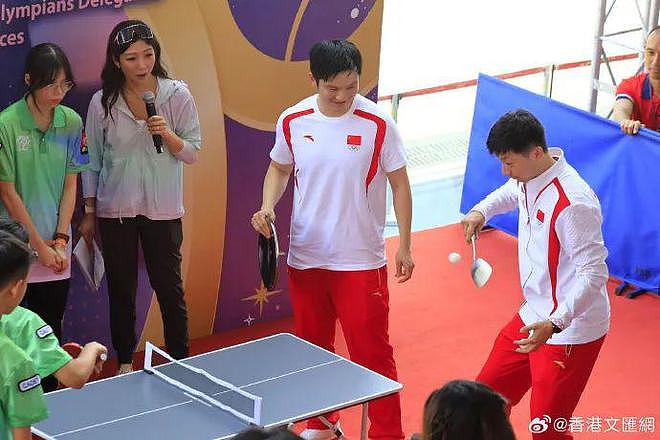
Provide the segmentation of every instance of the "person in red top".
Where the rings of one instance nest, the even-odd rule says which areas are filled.
[[[264,179],[262,205],[250,220],[254,229],[267,237],[271,234],[269,222],[275,220],[275,207],[285,191],[289,178],[293,174],[294,195],[288,255],[288,282],[297,336],[333,352],[336,322],[340,322],[351,360],[396,381],[397,374],[394,353],[388,333],[389,295],[384,235],[387,183],[392,187],[393,203],[399,229],[399,248],[393,259],[398,282],[408,281],[413,272],[414,264],[411,252],[411,228],[412,202],[403,142],[394,121],[373,102],[358,93],[363,58],[355,44],[345,40],[325,40],[314,45],[310,51],[310,80],[318,92],[284,111],[276,124],[275,142],[270,153],[271,162]],[[399,394],[394,394],[369,403],[370,439],[385,440],[403,440]],[[339,414],[335,412],[309,421],[301,436],[304,440],[329,440],[342,437],[338,422]]]
[[[644,56],[645,71],[622,81],[617,88],[616,98],[611,119],[619,121],[621,129],[625,134],[636,135],[642,127],[660,132],[660,26],[656,26],[649,33],[645,45]],[[624,292],[631,285],[624,281],[617,289],[617,294]],[[645,292],[643,289],[635,289],[628,296],[633,298]]]
[[[645,72],[640,73],[621,82],[617,89],[615,102],[611,119],[619,121],[622,131],[627,134],[633,135],[638,133],[640,128],[644,127],[656,131],[660,130],[660,26],[655,26],[648,35],[645,46],[644,55]]]

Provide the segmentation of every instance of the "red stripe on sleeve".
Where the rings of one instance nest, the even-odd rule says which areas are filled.
[[[560,249],[560,245],[556,229],[556,220],[561,212],[570,205],[570,203],[560,183],[558,178],[554,178],[551,183],[555,186],[558,192],[558,199],[553,211],[550,223],[550,228],[548,248],[548,263],[551,286],[552,292],[553,308],[550,314],[554,313],[558,305],[556,287],[557,289],[557,277]]]
[[[368,188],[371,182],[377,173],[379,160],[386,133],[387,125],[385,120],[371,113],[366,112],[357,108],[354,112],[355,115],[371,121],[375,123],[377,130],[374,143],[374,148],[369,170],[365,182],[365,191],[368,191]]]

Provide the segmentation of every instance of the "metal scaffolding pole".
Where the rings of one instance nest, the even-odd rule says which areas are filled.
[[[591,95],[589,108],[592,113],[595,112],[599,89],[598,82],[600,75],[601,55],[603,48],[603,43],[602,38],[604,31],[604,27],[607,15],[606,14],[606,6],[607,0],[599,0],[599,6],[598,17],[594,41],[594,48],[591,67]]]
[[[660,0],[646,0],[645,7],[640,8],[639,0],[631,0],[637,9],[640,21],[640,27],[620,30],[606,35],[605,30],[606,21],[610,18],[617,0],[611,0],[609,7],[606,0],[598,0],[598,17],[596,25],[594,40],[594,47],[592,59],[590,84],[591,90],[589,108],[592,113],[596,111],[599,92],[604,91],[613,94],[618,82],[612,72],[606,50],[603,43],[612,44],[639,52],[640,56],[640,71],[643,67],[643,49],[646,36],[650,30],[658,24],[658,16],[660,5]],[[641,41],[638,47],[633,47],[618,41],[616,37],[624,34],[641,31]],[[600,76],[602,63],[606,65],[610,82],[601,81]]]

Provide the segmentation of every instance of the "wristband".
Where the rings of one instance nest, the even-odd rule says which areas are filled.
[[[85,204],[84,207],[84,213],[86,214],[95,213],[96,211],[95,206],[89,206]]]
[[[61,238],[58,238],[54,240],[54,246],[57,245],[59,245],[63,247],[66,247],[67,243],[65,240]]]
[[[53,235],[53,239],[57,242],[61,240],[62,241],[64,245],[68,244],[70,237],[66,234],[58,232],[57,232]]]

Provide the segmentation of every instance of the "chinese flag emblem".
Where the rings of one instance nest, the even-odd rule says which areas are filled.
[[[543,223],[545,215],[544,215],[543,211],[539,210],[538,209],[536,217],[539,221],[539,222]]]
[[[353,146],[361,146],[361,136],[357,135],[348,135],[347,138],[347,144]]]

